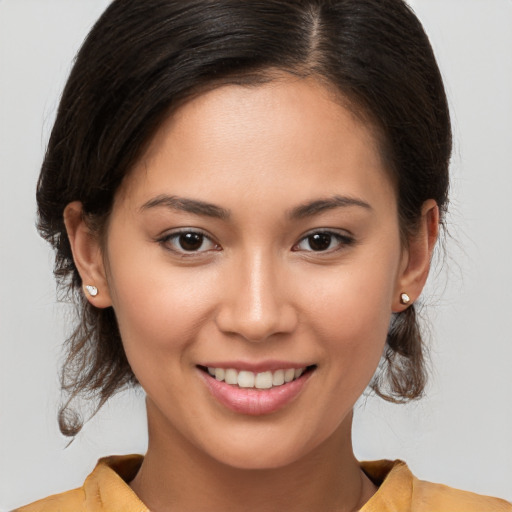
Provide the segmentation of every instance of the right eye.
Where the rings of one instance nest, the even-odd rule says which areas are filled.
[[[215,250],[219,250],[220,248],[213,240],[203,233],[199,231],[189,230],[184,229],[177,232],[167,234],[158,240],[163,246],[175,252],[183,254],[193,254],[202,253]]]

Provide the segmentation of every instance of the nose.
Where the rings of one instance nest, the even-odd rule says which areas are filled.
[[[242,258],[229,269],[229,274],[223,282],[221,302],[216,317],[217,326],[222,332],[239,336],[248,341],[255,342],[264,341],[277,334],[288,334],[294,331],[298,322],[298,317],[296,309],[290,299],[291,287],[286,283],[285,272],[270,257],[266,257],[261,253],[254,253],[249,257]]]

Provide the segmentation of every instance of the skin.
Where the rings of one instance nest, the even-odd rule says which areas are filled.
[[[147,151],[117,192],[104,248],[81,220],[81,203],[71,203],[64,214],[76,263],[85,284],[96,284],[100,294],[88,298],[96,307],[114,307],[127,357],[148,398],[149,450],[132,487],[153,512],[168,510],[246,510],[341,511],[358,510],[377,490],[360,469],[351,449],[352,407],[372,378],[383,350],[391,313],[401,311],[400,293],[406,291],[414,302],[425,283],[438,226],[438,211],[434,200],[424,203],[419,229],[406,248],[401,245],[395,192],[371,131],[317,81],[285,77],[257,87],[226,85],[197,97],[180,108],[159,130]],[[218,402],[207,390],[197,364],[235,360],[253,362],[276,360],[317,366],[295,400],[274,413],[255,416],[233,412]],[[171,208],[162,195],[212,203],[222,210],[223,218]],[[340,205],[292,216],[303,205],[337,197],[358,200],[358,204]],[[198,251],[182,251],[176,229],[207,235]],[[307,235],[334,232],[326,250],[314,251]]]

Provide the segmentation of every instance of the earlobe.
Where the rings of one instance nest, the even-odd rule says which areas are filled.
[[[83,217],[82,204],[77,201],[67,204],[63,214],[64,221],[72,252],[74,261],[82,280],[83,286],[83,290],[90,303],[99,308],[105,308],[112,305],[107,282],[102,252],[98,238],[89,228]]]
[[[422,210],[417,232],[410,237],[408,241],[408,246],[404,253],[404,260],[395,291],[395,298],[393,302],[393,312],[401,312],[412,304],[419,297],[427,279],[430,268],[430,264],[434,248],[438,237],[439,229],[439,209],[437,204],[432,198],[423,204]],[[405,295],[408,300],[402,299]]]

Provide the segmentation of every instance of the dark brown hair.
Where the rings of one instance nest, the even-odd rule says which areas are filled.
[[[81,200],[85,217],[100,234],[111,210],[116,191],[165,118],[191,96],[222,83],[255,83],[272,79],[270,71],[278,70],[304,77],[314,75],[335,88],[355,112],[360,113],[379,134],[380,149],[396,185],[402,234],[413,234],[424,200],[435,199],[443,214],[446,207],[451,139],[449,114],[441,76],[425,31],[409,7],[401,0],[114,0],[92,29],[79,52],[62,97],[42,167],[37,192],[40,233],[56,250],[55,273],[60,286],[77,305],[78,321],[67,342],[67,356],[62,373],[62,388],[67,396],[59,416],[61,431],[67,435],[75,435],[84,423],[72,410],[73,401],[81,395],[95,400],[95,411],[119,389],[137,383],[124,353],[113,309],[96,309],[84,298],[63,221],[63,210],[70,201]],[[406,401],[421,396],[426,380],[422,340],[413,305],[392,319],[381,368],[371,385],[377,393],[390,401]]]

